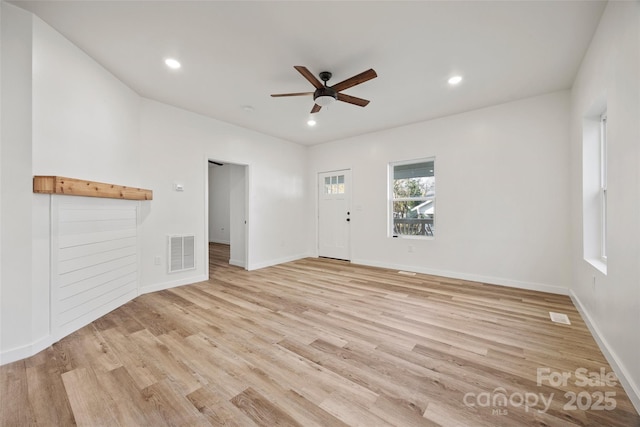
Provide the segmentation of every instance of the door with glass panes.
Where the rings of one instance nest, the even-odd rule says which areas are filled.
[[[350,196],[351,170],[341,170],[337,171],[320,173],[318,181],[319,187],[318,216],[319,220],[318,233],[318,240],[319,244],[318,251],[318,256],[346,260],[350,260],[350,231],[351,217]]]

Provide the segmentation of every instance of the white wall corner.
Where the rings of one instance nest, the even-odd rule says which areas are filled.
[[[139,288],[139,294],[141,295],[186,285],[193,284],[205,281],[209,279],[205,274],[201,274],[203,275],[194,276],[155,284],[142,287]]]
[[[308,254],[303,254],[287,257],[276,259],[264,261],[256,263],[249,263],[247,270],[249,271],[256,270],[273,266],[302,259],[310,257],[314,257],[314,255],[306,253]]]
[[[246,268],[246,262],[245,264],[244,260],[238,259],[230,259],[229,262],[229,264],[235,266],[243,268]]]

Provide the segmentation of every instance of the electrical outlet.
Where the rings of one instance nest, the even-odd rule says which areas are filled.
[[[154,264],[157,265],[161,265],[161,257],[159,256],[155,256],[154,259]]]
[[[411,245],[408,246],[408,251],[409,253],[413,253],[413,246]]]
[[[595,293],[596,285],[596,277],[594,274],[592,277],[592,289]]]

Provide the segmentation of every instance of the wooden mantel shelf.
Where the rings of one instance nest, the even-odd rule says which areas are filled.
[[[80,196],[121,199],[130,200],[152,200],[153,196],[152,190],[129,187],[111,184],[77,179],[57,176],[34,176],[33,183],[33,192],[37,193]]]

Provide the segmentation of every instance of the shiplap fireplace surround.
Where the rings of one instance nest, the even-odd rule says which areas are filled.
[[[48,194],[50,198],[49,206],[50,234],[50,330],[53,341],[60,339],[134,298],[138,295],[138,270],[140,251],[139,232],[140,202],[152,200],[152,191],[143,189],[56,176],[34,176],[33,193]]]

